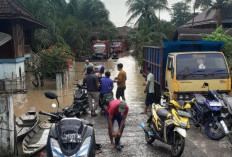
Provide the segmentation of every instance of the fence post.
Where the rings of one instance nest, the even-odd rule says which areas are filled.
[[[3,96],[0,95],[0,152],[1,156],[12,156],[14,155],[15,141],[15,137],[14,116],[13,103],[13,99],[11,95]]]
[[[62,74],[61,73],[57,73],[56,76],[56,88],[57,90],[61,90],[62,88]]]

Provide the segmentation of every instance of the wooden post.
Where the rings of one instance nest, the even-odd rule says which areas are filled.
[[[1,156],[12,156],[14,155],[15,141],[15,134],[14,119],[13,100],[12,96],[8,95],[9,96],[0,96],[0,152]]]
[[[56,88],[57,90],[61,90],[62,88],[62,74],[61,73],[57,73],[56,76]]]

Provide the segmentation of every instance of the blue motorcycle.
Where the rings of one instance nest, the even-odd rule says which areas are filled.
[[[204,96],[201,94],[195,93],[193,96],[196,100],[192,105],[191,111],[193,124],[197,127],[205,126],[205,131],[207,136],[212,139],[217,140],[221,139],[226,136],[229,132],[228,127],[227,127],[221,114],[221,111],[223,103],[218,97],[216,92],[210,90],[206,96]]]

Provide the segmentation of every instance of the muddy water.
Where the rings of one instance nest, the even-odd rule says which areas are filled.
[[[35,107],[36,111],[40,111],[53,112],[57,110],[51,107],[51,104],[57,102],[54,100],[45,99],[44,92],[50,90],[54,91],[58,94],[61,108],[72,104],[73,98],[73,94],[74,86],[73,84],[78,82],[81,83],[83,79],[82,73],[84,64],[83,62],[76,62],[75,67],[69,73],[69,78],[67,82],[64,86],[63,90],[56,90],[55,80],[45,81],[45,85],[44,88],[36,88],[31,85],[32,79],[27,75],[28,84],[27,88],[28,90],[27,94],[22,94],[14,95],[14,109],[16,117],[21,115],[28,111],[31,107]],[[101,65],[105,65],[106,72],[108,69],[111,73],[111,79],[114,79],[118,75],[117,66],[118,63],[123,63],[124,67],[123,68],[127,73],[127,83],[126,81],[127,87],[125,93],[126,99],[129,105],[134,105],[141,104],[144,100],[145,96],[143,92],[144,87],[142,86],[144,79],[139,72],[140,70],[137,63],[136,59],[130,55],[129,52],[120,55],[118,60],[114,60],[110,59],[104,62],[93,62],[93,64]],[[114,83],[114,94],[116,91],[117,85]]]

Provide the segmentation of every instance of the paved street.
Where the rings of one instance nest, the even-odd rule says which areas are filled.
[[[127,73],[128,79],[127,83],[126,96],[127,102],[130,108],[127,120],[126,121],[126,125],[121,142],[124,146],[123,150],[120,153],[116,150],[109,150],[110,141],[108,135],[108,128],[107,121],[105,115],[101,115],[99,112],[99,116],[93,118],[88,114],[82,117],[87,120],[88,120],[94,124],[95,131],[96,135],[96,142],[102,144],[102,152],[96,155],[98,157],[126,157],[130,156],[145,157],[153,156],[154,157],[167,157],[171,156],[171,151],[170,146],[156,140],[152,145],[146,145],[144,134],[140,126],[141,122],[146,122],[147,118],[147,115],[141,115],[140,113],[143,109],[144,105],[145,95],[143,92],[144,88],[142,84],[143,84],[144,79],[139,72],[139,68],[135,59],[131,55],[121,56],[120,60],[114,61],[110,60],[105,63],[98,63],[103,64],[111,71],[111,77],[112,79],[117,76],[118,72],[116,68],[117,63],[124,63],[124,68]],[[183,157],[231,157],[232,151],[232,145],[229,141],[227,137],[219,141],[214,141],[208,138],[204,132],[204,128],[200,129],[193,126],[191,126],[187,133],[186,143],[183,155]],[[43,110],[48,111],[53,109],[50,106],[51,101],[46,101],[43,95],[43,91],[40,92],[42,99],[44,105],[42,107],[40,103],[36,106],[37,110]],[[69,88],[71,94],[69,96],[61,97],[59,99],[63,108],[66,104],[70,104],[72,100],[72,88]],[[80,68],[82,63],[77,63],[76,68],[77,73],[75,78],[81,80],[83,79],[81,73],[82,69]],[[35,91],[31,91],[28,95],[29,101],[32,97],[33,102],[37,102],[38,97],[36,97]],[[114,93],[115,93],[116,88],[115,86]],[[115,122],[115,129],[117,126]],[[30,105],[31,101],[27,104]],[[46,150],[42,151],[46,153]],[[21,146],[19,144],[19,149]]]
[[[133,104],[127,103],[130,105],[130,109],[126,123],[126,125],[123,136],[121,139],[121,141],[124,146],[123,151],[119,152],[116,150],[110,150],[109,148],[110,142],[108,137],[107,122],[106,118],[103,116],[99,116],[95,118],[91,118],[90,116],[85,116],[88,120],[94,123],[96,134],[96,142],[102,144],[102,153],[98,154],[97,157],[101,157],[110,156],[114,157],[129,156],[144,156],[167,157],[171,156],[170,146],[156,140],[152,145],[146,144],[143,131],[141,130],[140,123],[146,121],[147,117],[146,115],[142,115],[138,114],[142,111],[142,104]],[[191,128],[187,133],[186,143],[184,152],[182,156],[185,157],[231,157],[232,150],[232,146],[229,141],[227,137],[219,141],[214,141],[208,138],[204,132],[204,128],[200,129],[193,126]],[[114,127],[117,128],[116,124]]]

